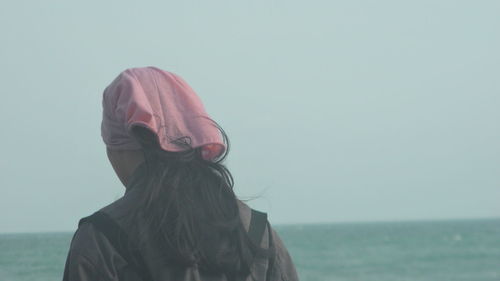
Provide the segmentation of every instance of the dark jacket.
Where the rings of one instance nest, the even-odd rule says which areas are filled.
[[[127,261],[106,237],[92,223],[82,223],[76,231],[73,237],[66,261],[64,281],[154,281],[152,280],[143,280],[132,271]],[[269,223],[264,232],[260,246],[268,249],[270,240],[276,249],[276,254],[273,259],[259,260],[252,266],[252,274],[247,280],[266,281],[294,281],[298,279],[294,264],[285,246],[273,227]],[[141,252],[148,269],[155,281],[167,281],[171,280],[180,281],[218,281],[227,280],[224,275],[215,276],[206,274],[195,267],[181,268],[163,263],[157,246],[148,243]],[[130,188],[141,184],[136,174],[131,179],[124,196],[99,210],[114,220],[128,234],[130,239],[138,239],[138,230],[145,230],[144,222],[136,222],[132,225],[125,220],[123,215],[130,205],[134,203],[138,188]],[[251,210],[245,203],[238,201],[241,220],[247,232],[250,224]]]

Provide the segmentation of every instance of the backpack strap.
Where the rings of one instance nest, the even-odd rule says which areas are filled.
[[[135,270],[135,271],[143,280],[152,281],[152,277],[144,261],[142,254],[136,249],[131,249],[129,244],[129,238],[126,232],[108,215],[102,211],[98,211],[87,217],[81,218],[78,224],[79,226],[86,222],[90,223],[106,237],[116,250]]]
[[[251,210],[251,217],[250,224],[248,232],[249,238],[253,241],[256,246],[260,246],[267,223],[267,213],[262,212],[252,209]]]
[[[268,229],[269,245],[269,249],[272,249],[272,253],[271,256],[268,261],[268,266],[266,274],[266,280],[272,280],[271,277],[275,270],[276,249],[274,247],[274,240],[272,235],[271,226],[269,222],[267,222]]]
[[[275,270],[275,265],[276,253],[274,247],[274,243],[271,229],[271,225],[267,219],[267,214],[253,209],[252,208],[250,225],[248,233],[252,241],[258,246],[260,246],[267,225],[267,232],[269,239],[269,249],[271,249],[271,255],[268,261],[268,266],[266,274],[266,280],[272,280],[272,275]]]

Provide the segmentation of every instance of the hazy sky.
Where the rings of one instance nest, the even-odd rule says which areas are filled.
[[[209,114],[225,129],[231,142],[231,150],[226,163],[235,178],[235,190],[240,197],[261,196],[248,204],[269,213],[271,223],[299,223],[494,217],[500,216],[500,6],[500,1],[229,1],[9,1],[0,7],[1,119],[0,232],[75,231],[78,220],[121,197],[124,190],[107,159],[100,133],[102,91],[124,68],[153,65],[173,72],[183,77],[201,97]]]

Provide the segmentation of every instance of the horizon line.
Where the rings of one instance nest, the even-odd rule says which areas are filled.
[[[500,220],[500,215],[495,217],[481,217],[459,218],[452,218],[418,219],[407,219],[385,220],[370,220],[372,221],[364,220],[340,221],[311,222],[285,223],[274,223],[271,225],[278,227],[303,226],[325,225],[358,224],[372,224],[395,223],[415,223],[430,222],[428,223],[437,222],[463,221],[486,220]],[[4,232],[0,232],[0,235],[25,234],[55,234],[70,233],[74,233],[77,229],[72,230],[65,230],[43,231],[20,231]]]

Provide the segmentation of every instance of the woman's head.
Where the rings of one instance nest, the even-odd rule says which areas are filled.
[[[228,274],[228,276],[244,276],[248,274],[256,256],[264,253],[260,247],[251,242],[240,220],[237,198],[233,191],[233,179],[228,169],[222,164],[229,150],[229,140],[220,126],[207,115],[201,101],[185,81],[175,74],[152,67],[128,69],[121,73],[106,89],[103,96],[103,111],[102,136],[107,148],[108,157],[113,167],[123,184],[128,187],[130,176],[141,163],[145,162],[144,181],[139,181],[142,186],[138,187],[137,200],[130,210],[130,219],[140,218],[146,221],[151,237],[160,244],[167,262],[187,266],[197,265],[203,269]]]

